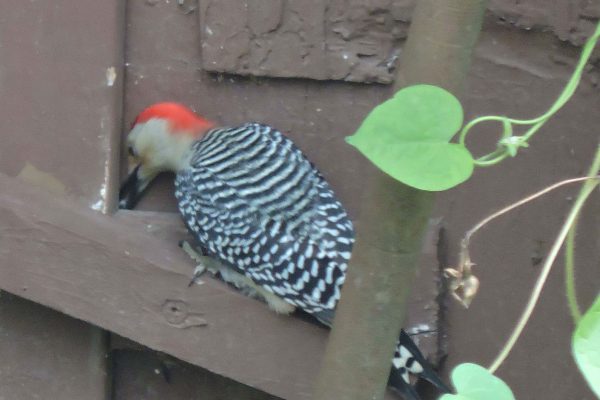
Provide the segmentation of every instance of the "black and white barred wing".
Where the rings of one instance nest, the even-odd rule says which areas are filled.
[[[346,213],[325,180],[294,144],[279,132],[267,126],[258,124],[247,124],[236,128],[213,130],[195,145],[190,169],[179,174],[176,181],[176,194],[181,212],[188,226],[200,243],[211,255],[247,276],[266,289],[310,313],[314,313],[335,308],[352,248],[354,232]]]

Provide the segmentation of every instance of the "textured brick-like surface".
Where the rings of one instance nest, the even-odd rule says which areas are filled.
[[[203,0],[200,4],[202,31],[203,68],[208,71],[260,76],[344,80],[348,81],[389,83],[393,80],[394,70],[398,63],[414,5],[414,0],[254,0],[247,1],[228,0]],[[561,0],[550,2],[546,0],[491,0],[489,9],[494,18],[523,29],[551,31],[562,40],[580,45],[591,32],[600,14],[600,0]]]
[[[201,2],[203,67],[207,70],[262,76],[344,80],[362,82],[379,82],[388,83],[392,81],[395,63],[400,51],[399,42],[406,37],[407,21],[413,6],[405,0],[329,0],[254,0],[242,2],[235,0],[207,0]]]
[[[560,40],[567,41],[580,46],[592,32],[600,16],[600,0],[557,0],[553,1],[541,0],[490,0],[489,9],[494,15],[517,27],[528,30],[541,30],[553,32]]]

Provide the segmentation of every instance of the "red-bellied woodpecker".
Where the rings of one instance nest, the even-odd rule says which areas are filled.
[[[250,294],[263,298],[275,312],[288,314],[298,308],[330,327],[343,283],[354,240],[353,226],[345,210],[324,178],[292,142],[276,129],[255,122],[229,128],[215,128],[211,122],[199,117],[186,107],[173,103],[160,103],[149,107],[139,114],[127,139],[130,154],[139,162],[122,187],[120,193],[120,207],[132,209],[148,184],[160,171],[168,170],[176,172],[175,192],[180,212],[187,227],[196,240],[202,266],[217,271],[223,279]],[[409,372],[425,378],[444,391],[448,391],[407,334],[402,331],[392,363],[389,383],[409,399],[419,399],[409,380]]]

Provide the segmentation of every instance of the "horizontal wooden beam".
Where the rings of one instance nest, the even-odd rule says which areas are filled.
[[[120,212],[112,216],[103,215],[69,199],[56,197],[16,179],[0,175],[0,288],[112,331],[147,346],[286,399],[310,399],[328,331],[301,319],[276,315],[260,302],[246,298],[219,281],[208,277],[203,278],[203,284],[187,287],[194,265],[176,244],[187,234],[176,214],[145,212]],[[425,304],[419,299],[420,309]],[[434,292],[426,298],[434,298]]]

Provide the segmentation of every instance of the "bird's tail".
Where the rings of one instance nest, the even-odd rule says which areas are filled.
[[[450,389],[441,379],[424,357],[416,345],[405,331],[402,329],[392,363],[392,367],[389,379],[389,385],[401,394],[407,400],[419,400],[420,398],[410,381],[410,373],[428,381],[438,388],[441,392],[450,393]]]
[[[410,380],[411,374],[428,381],[438,388],[442,393],[450,393],[451,391],[429,364],[416,345],[405,331],[401,330],[392,362],[388,385],[398,392],[407,400],[419,400],[420,398]],[[323,310],[313,315],[323,324],[331,328],[335,312],[333,310]]]

